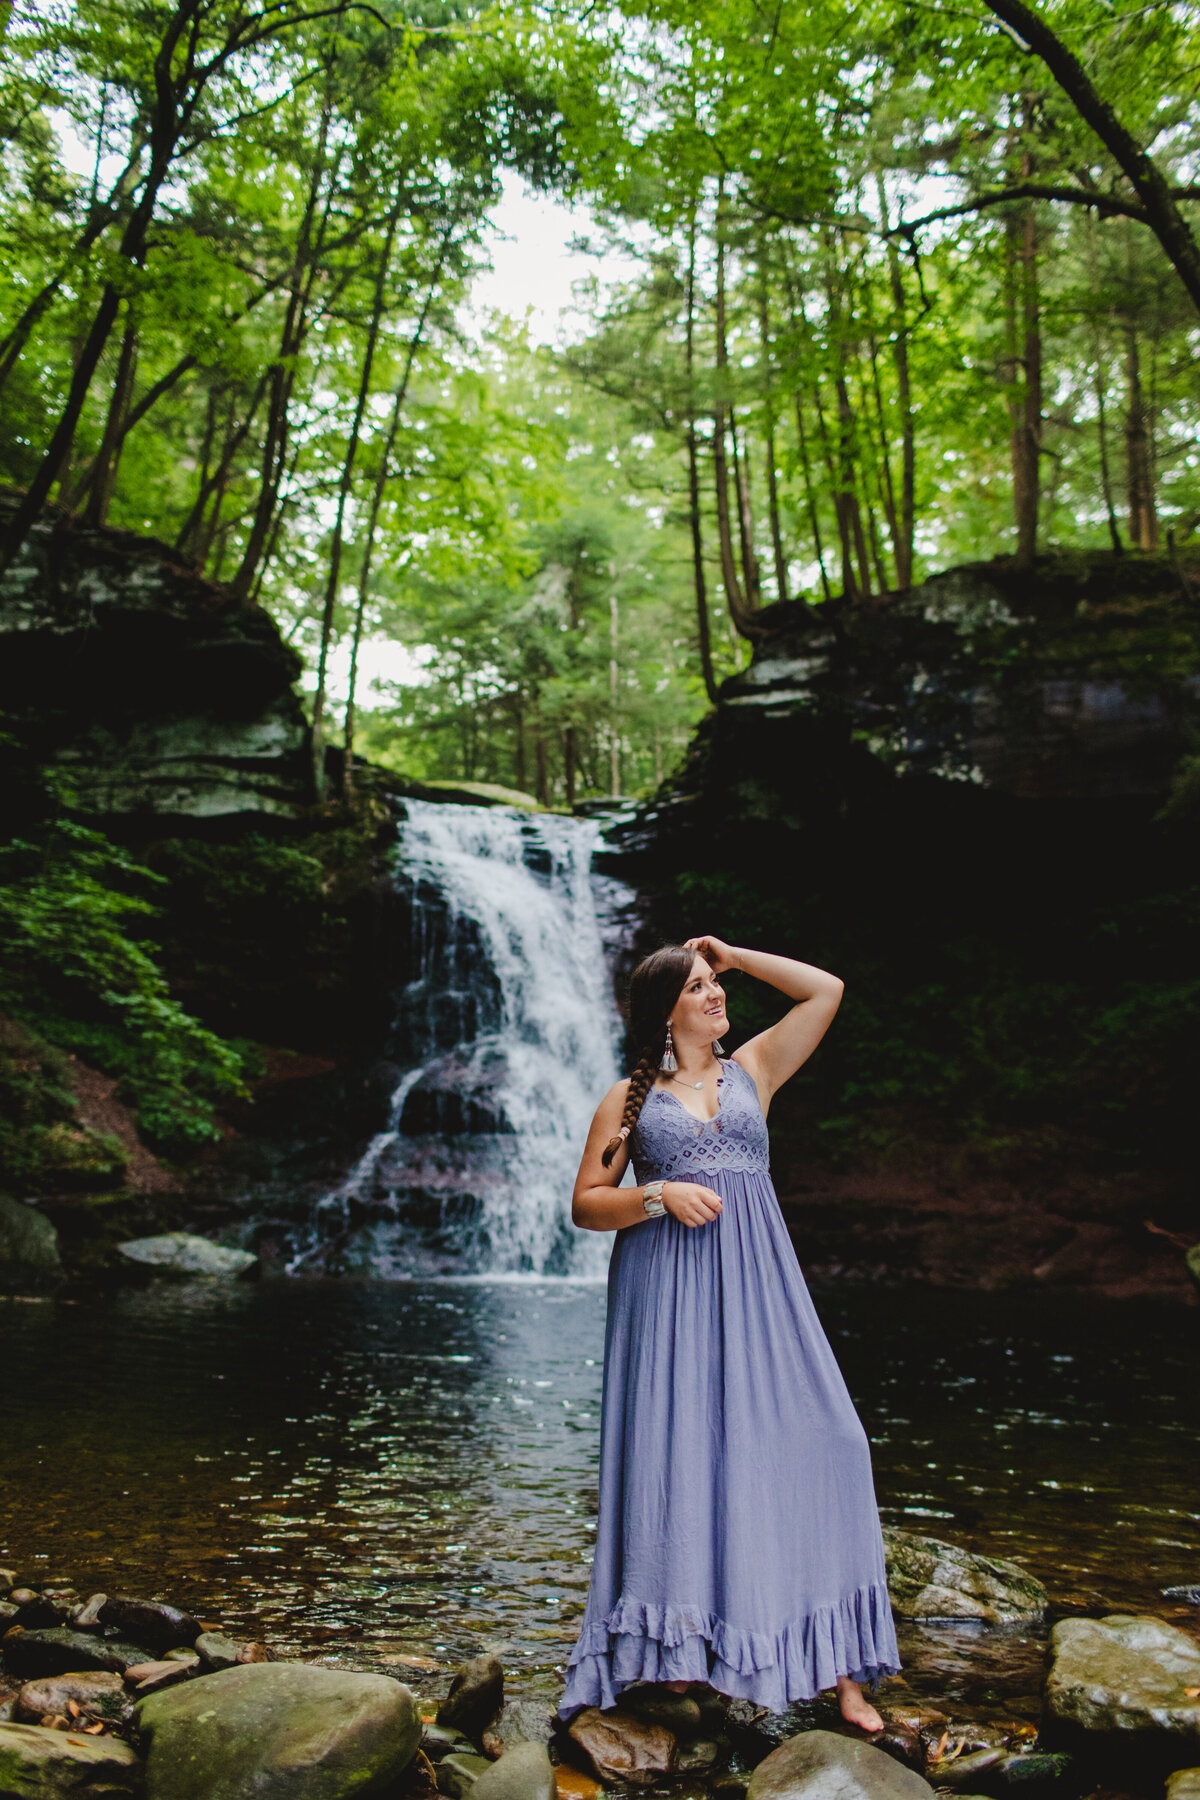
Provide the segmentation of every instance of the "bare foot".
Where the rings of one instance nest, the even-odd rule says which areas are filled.
[[[877,1732],[883,1729],[884,1721],[874,1706],[865,1698],[859,1685],[848,1677],[841,1677],[837,1682],[837,1696],[842,1717],[848,1722],[869,1733]]]

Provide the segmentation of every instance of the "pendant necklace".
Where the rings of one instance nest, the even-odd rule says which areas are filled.
[[[705,1085],[703,1077],[700,1081],[681,1083],[691,1087],[696,1090],[702,1089]],[[679,1081],[680,1077],[674,1074],[670,1079]]]

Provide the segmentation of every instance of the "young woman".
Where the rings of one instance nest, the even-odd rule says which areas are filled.
[[[611,1707],[630,1682],[659,1682],[680,1692],[692,1681],[778,1710],[835,1686],[844,1718],[870,1732],[883,1724],[859,1685],[899,1669],[868,1443],[808,1294],[769,1177],[766,1117],[773,1095],[815,1051],[838,1009],[843,983],[826,972],[789,958],[736,948],[707,935],[657,951],[636,968],[630,987],[630,1023],[640,1054],[633,1074],[610,1091],[595,1113],[573,1196],[573,1220],[584,1229],[617,1230],[610,1264],[601,1433],[598,1537],[582,1631],[569,1661],[560,1719],[588,1705]],[[718,1039],[729,1029],[720,974],[740,970],[777,988],[794,1003],[785,1016],[722,1063]],[[632,1156],[638,1186],[617,1187]]]

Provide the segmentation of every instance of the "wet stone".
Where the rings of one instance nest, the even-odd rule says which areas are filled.
[[[530,1699],[511,1699],[505,1702],[499,1718],[482,1733],[482,1746],[486,1755],[497,1758],[519,1743],[549,1744],[554,1734],[554,1718],[544,1707]]]
[[[676,1762],[676,1773],[703,1776],[714,1770],[721,1761],[727,1758],[730,1748],[727,1740],[696,1738],[678,1748]]]
[[[647,1722],[662,1725],[680,1740],[695,1738],[702,1732],[704,1721],[700,1705],[696,1699],[685,1693],[675,1693],[657,1684],[648,1684],[627,1687],[620,1694],[620,1710]]]
[[[931,1800],[932,1789],[925,1780],[867,1742],[848,1738],[823,1730],[811,1730],[785,1741],[756,1767],[747,1789],[747,1800]]]
[[[935,1786],[974,1792],[974,1784],[986,1773],[1002,1762],[1006,1754],[1002,1747],[995,1746],[931,1764],[927,1772],[929,1781]]]
[[[1067,1753],[1034,1751],[1024,1754],[1006,1756],[990,1774],[986,1786],[993,1795],[1012,1795],[1033,1800],[1072,1800],[1084,1790],[1085,1774],[1081,1760]],[[1195,1799],[1200,1800],[1200,1791]]]
[[[456,1730],[433,1723],[424,1725],[421,1740],[421,1747],[430,1762],[435,1764],[447,1755],[460,1751],[467,1752],[471,1749],[468,1740],[464,1739]]]
[[[7,1600],[0,1600],[0,1636],[17,1623],[21,1609]]]
[[[105,1593],[96,1593],[89,1597],[83,1604],[76,1608],[70,1620],[74,1629],[82,1631],[101,1631],[100,1613],[109,1598]]]
[[[556,1800],[556,1787],[553,1767],[546,1747],[541,1743],[523,1742],[514,1746],[486,1769],[471,1788],[472,1800]]]
[[[11,1722],[0,1724],[0,1793],[12,1800],[56,1800],[95,1795],[97,1800],[132,1791],[138,1783],[141,1763],[129,1745],[110,1736],[94,1737],[74,1731],[47,1730],[37,1725]]]
[[[271,1654],[267,1646],[259,1641],[249,1641],[238,1644],[236,1658],[238,1665],[252,1665],[266,1663],[271,1660]]]
[[[200,1667],[200,1658],[193,1656],[186,1661],[175,1659],[165,1659],[132,1666],[124,1671],[125,1684],[134,1687],[138,1695],[148,1694],[187,1679],[195,1669]]]
[[[223,1632],[201,1632],[195,1641],[194,1648],[205,1668],[218,1669],[235,1666],[238,1660],[238,1648],[235,1642]]]
[[[16,1576],[14,1571],[5,1568],[0,1570],[0,1597],[6,1597],[16,1582]]]
[[[870,1740],[873,1746],[892,1756],[902,1764],[920,1774],[924,1775],[927,1758],[926,1745],[918,1730],[905,1721],[885,1716],[883,1731],[872,1734]]]
[[[124,1691],[121,1676],[111,1671],[82,1671],[51,1676],[28,1682],[21,1688],[14,1703],[13,1716],[19,1720],[35,1724],[47,1715],[66,1714],[72,1701],[89,1717],[112,1717],[119,1711]]]
[[[454,1674],[448,1694],[438,1707],[437,1723],[456,1728],[474,1741],[478,1741],[484,1731],[500,1714],[503,1704],[504,1673],[502,1665],[496,1657],[478,1656],[461,1665]]]
[[[115,1628],[159,1655],[172,1648],[192,1645],[200,1632],[200,1623],[190,1615],[168,1604],[144,1600],[127,1596],[117,1596],[108,1598],[97,1614],[104,1628]]]
[[[1169,1776],[1166,1785],[1166,1800],[1200,1800],[1200,1767],[1179,1770]]]
[[[1051,1638],[1052,1661],[1045,1688],[1046,1712],[1054,1724],[1090,1734],[1139,1733],[1200,1743],[1200,1646],[1187,1634],[1153,1617],[1113,1614],[1101,1620],[1067,1619],[1055,1626]]]
[[[437,1789],[451,1800],[461,1800],[473,1787],[481,1775],[492,1766],[489,1759],[478,1754],[455,1751],[446,1755],[436,1764]]]
[[[673,1733],[662,1726],[644,1721],[618,1708],[606,1711],[591,1706],[575,1714],[567,1728],[569,1737],[586,1755],[602,1781],[620,1781],[635,1786],[647,1786],[676,1769],[677,1743]]]
[[[283,1663],[230,1668],[153,1694],[136,1705],[136,1723],[147,1754],[147,1800],[296,1800],[352,1800],[390,1788],[409,1765],[419,1745],[421,1725],[412,1692],[389,1677]]]
[[[889,1594],[894,1610],[903,1617],[928,1619],[977,1618],[994,1625],[1043,1615],[1049,1598],[1043,1584],[1013,1562],[977,1555],[945,1542],[889,1526],[883,1530]]]
[[[52,1628],[38,1631],[14,1630],[3,1641],[3,1663],[9,1673],[26,1679],[85,1670],[108,1670],[120,1673],[133,1664],[150,1660],[146,1648],[116,1639],[105,1639],[64,1628]]]
[[[1162,1592],[1165,1598],[1191,1605],[1200,1606],[1200,1584],[1187,1584],[1165,1588]]]

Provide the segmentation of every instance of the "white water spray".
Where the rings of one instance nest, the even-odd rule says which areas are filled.
[[[414,974],[399,996],[399,1058],[407,1067],[394,1092],[390,1120],[340,1187],[319,1203],[313,1231],[291,1268],[320,1267],[387,1277],[519,1273],[601,1276],[607,1266],[611,1236],[572,1227],[570,1193],[589,1122],[599,1098],[617,1078],[621,1031],[606,950],[614,913],[633,898],[620,884],[594,879],[591,868],[600,830],[591,822],[498,809],[410,802],[401,832],[396,882],[410,894]]]

